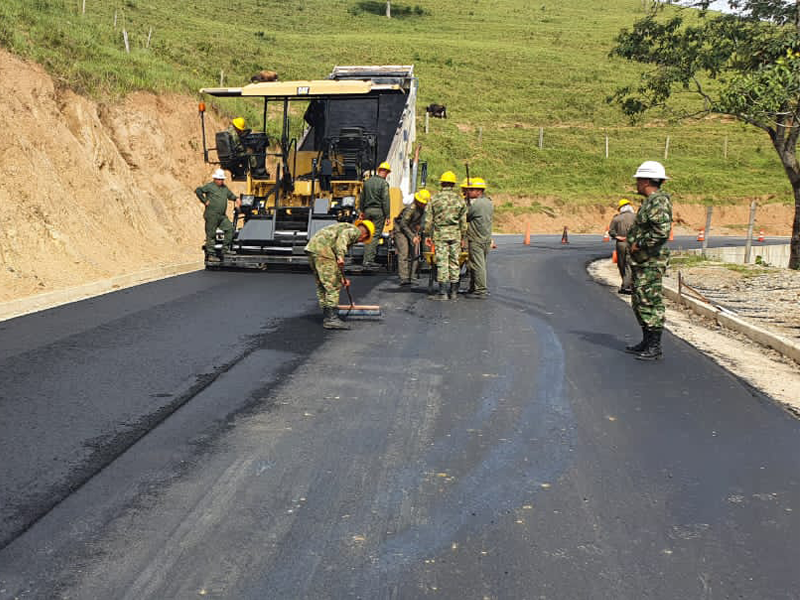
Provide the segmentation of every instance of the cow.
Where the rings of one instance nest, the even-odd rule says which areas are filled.
[[[253,75],[250,79],[251,83],[265,82],[269,82],[278,81],[278,73],[274,71],[267,70],[263,70]]]
[[[432,117],[439,118],[447,118],[446,106],[438,104],[431,104],[425,107],[426,112],[430,114]]]

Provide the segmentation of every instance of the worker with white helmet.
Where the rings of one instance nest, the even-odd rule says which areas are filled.
[[[627,234],[634,222],[636,215],[630,201],[626,197],[618,201],[618,214],[613,217],[608,228],[609,236],[616,241],[617,263],[618,268],[621,278],[621,285],[618,291],[621,294],[632,294],[632,274],[629,253],[630,247],[627,240]]]
[[[367,269],[377,268],[376,258],[378,245],[385,225],[387,225],[391,210],[389,186],[387,178],[391,171],[391,167],[388,162],[383,162],[378,167],[375,174],[366,181],[363,186],[359,204],[359,208],[363,218],[374,223],[376,230],[371,240],[365,247],[363,259],[363,266]]]
[[[667,178],[663,165],[655,161],[646,161],[640,165],[635,174],[637,193],[646,197],[626,237],[630,247],[633,282],[632,307],[644,334],[641,343],[626,347],[627,352],[636,354],[637,359],[650,361],[662,358],[661,338],[664,322],[664,309],[662,282],[669,256],[667,244],[672,223],[672,208],[670,196],[660,188]]]
[[[195,194],[205,207],[204,213],[206,240],[204,248],[207,260],[219,260],[221,252],[215,250],[216,229],[222,229],[224,236],[222,251],[227,251],[231,249],[233,237],[233,226],[226,213],[228,200],[235,201],[237,208],[241,206],[241,200],[225,185],[226,175],[222,169],[217,169],[212,176],[212,181],[196,189]]]

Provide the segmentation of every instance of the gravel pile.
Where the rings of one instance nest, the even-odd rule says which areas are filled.
[[[737,266],[733,268],[722,265],[704,265],[691,267],[672,267],[669,271],[667,277],[671,284],[677,288],[677,272],[681,273],[684,281],[714,302],[734,312],[739,316],[759,326],[791,339],[800,340],[800,271],[753,266],[743,267]]]

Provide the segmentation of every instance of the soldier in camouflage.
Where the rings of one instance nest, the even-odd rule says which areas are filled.
[[[353,223],[338,223],[325,227],[312,236],[305,248],[305,252],[315,276],[317,297],[324,315],[323,327],[327,329],[349,329],[348,325],[339,318],[337,309],[341,287],[350,283],[341,275],[346,253],[351,246],[358,242],[368,243],[373,236],[376,227],[372,222],[364,220]]]
[[[413,203],[406,207],[395,220],[394,236],[400,282],[401,287],[413,284],[411,280],[415,277],[418,266],[417,254],[419,253],[420,233],[426,207],[431,197],[429,190],[422,189],[415,194]]]
[[[425,226],[425,235],[433,240],[436,262],[439,290],[437,295],[430,297],[435,300],[457,300],[460,275],[459,254],[465,243],[464,237],[467,230],[467,208],[464,200],[455,190],[456,176],[451,170],[443,174],[440,180],[441,191],[434,195],[429,203]],[[447,288],[449,283],[449,295]]]
[[[364,247],[363,266],[368,269],[377,268],[376,257],[378,243],[382,234],[385,222],[390,217],[390,198],[389,185],[386,179],[391,171],[390,165],[386,161],[379,165],[376,175],[369,178],[364,184],[360,198],[359,209],[365,219],[374,223],[376,230],[371,242]]]
[[[627,235],[630,251],[633,285],[632,306],[643,333],[643,340],[638,344],[626,347],[627,352],[635,354],[637,359],[650,361],[662,358],[661,339],[665,312],[663,297],[662,280],[669,260],[669,250],[666,245],[672,222],[672,208],[670,196],[660,189],[667,177],[663,165],[654,161],[645,161],[638,169],[635,175],[638,194],[646,197]]]

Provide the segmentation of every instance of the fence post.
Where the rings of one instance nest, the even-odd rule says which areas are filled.
[[[483,128],[481,125],[478,129],[478,145],[481,145],[482,143],[482,138]]]
[[[425,134],[429,134],[429,129],[430,113],[426,112],[425,114],[424,129]]]
[[[127,30],[123,27],[123,37],[126,53],[130,53],[129,39]]]
[[[83,0],[82,3],[82,14],[85,14],[86,12],[86,0]]]
[[[223,87],[224,83],[224,70],[221,69],[220,72],[220,87]]]
[[[538,146],[540,150],[543,149],[543,135],[544,131],[543,127],[539,127],[539,135]]]
[[[750,260],[752,241],[754,225],[756,213],[757,206],[757,202],[753,200],[750,207],[750,212],[745,252],[744,264],[749,264]]]
[[[608,159],[609,157],[609,137],[606,133],[605,138],[605,158]]]
[[[667,160],[668,158],[670,142],[670,136],[667,136],[665,145],[664,156],[664,160]]]
[[[117,12],[115,9],[113,23],[113,27],[116,31],[117,23]]]
[[[725,160],[727,160],[728,156],[728,138],[727,134],[724,138],[723,151],[723,155]]]
[[[153,29],[154,28],[150,27],[146,43],[146,48],[149,49],[150,45]]]
[[[705,259],[706,253],[708,241],[710,237],[710,233],[712,220],[713,206],[708,206],[707,210],[704,241],[703,239],[702,244],[702,255]]]

